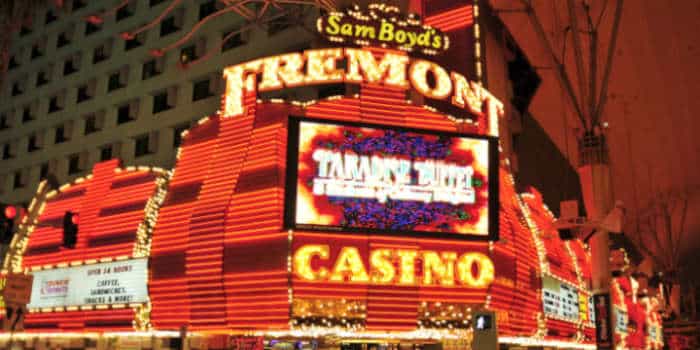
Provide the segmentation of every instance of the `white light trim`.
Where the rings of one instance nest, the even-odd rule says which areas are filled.
[[[551,347],[573,349],[596,350],[596,344],[587,344],[572,342],[556,340],[552,340],[540,339],[525,337],[514,337],[502,336],[498,338],[500,343],[504,343],[525,346],[536,346]]]
[[[146,338],[155,337],[179,337],[181,332],[175,331],[128,331],[126,332],[106,332],[102,333],[96,332],[36,332],[38,333],[30,332],[0,333],[0,340],[9,339],[55,338],[90,338],[113,337],[142,337]]]
[[[408,339],[415,340],[419,339],[428,340],[451,339],[462,339],[465,333],[470,331],[468,330],[417,329],[419,330],[400,332],[379,332],[357,331],[349,330],[345,328],[310,327],[306,329],[299,329],[280,331],[267,331],[253,332],[254,335],[263,336],[267,336],[275,338],[292,337],[314,337],[333,336],[343,338],[383,339]]]

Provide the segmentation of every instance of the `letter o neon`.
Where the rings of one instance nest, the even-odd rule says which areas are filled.
[[[397,30],[395,33],[395,41],[401,44],[403,44],[406,40],[407,36],[405,32],[402,30]]]
[[[417,60],[410,66],[409,73],[411,82],[416,89],[422,94],[430,98],[439,99],[444,99],[448,97],[452,90],[452,82],[447,72],[445,69],[434,63],[424,60]],[[431,71],[435,77],[436,84],[435,88],[431,88],[427,80],[428,71]]]
[[[495,275],[495,271],[493,263],[489,257],[481,253],[472,252],[463,254],[457,262],[458,276],[460,282],[465,285],[475,288],[486,288],[493,282]],[[472,268],[474,264],[476,264],[478,272],[476,277],[472,272]]]

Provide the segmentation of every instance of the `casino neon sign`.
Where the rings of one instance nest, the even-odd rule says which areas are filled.
[[[500,101],[478,83],[469,80],[462,74],[448,71],[436,63],[427,60],[410,58],[405,52],[384,50],[380,51],[363,48],[331,48],[307,50],[302,53],[291,53],[258,59],[228,67],[224,71],[226,82],[226,94],[224,106],[224,115],[233,117],[245,114],[244,96],[249,93],[318,84],[335,83],[373,84],[382,85],[393,89],[408,90],[412,88],[425,97],[438,100],[449,100],[451,104],[476,116],[485,116],[491,125],[504,113],[504,106]]]
[[[385,285],[410,286],[462,286],[479,289],[487,288],[494,280],[495,273],[493,261],[486,255],[478,252],[459,253],[454,251],[441,251],[410,249],[406,248],[398,249],[384,248],[370,249],[367,256],[363,257],[357,246],[343,246],[336,256],[332,257],[329,245],[321,244],[307,244],[296,249],[293,256],[293,272],[297,278],[307,281]]]
[[[385,203],[387,199],[400,200],[412,200],[426,203],[435,202],[445,202],[455,205],[475,202],[475,192],[472,186],[472,177],[474,170],[472,166],[461,166],[456,163],[445,162],[440,160],[431,160],[413,161],[396,157],[384,157],[377,155],[370,156],[324,149],[315,149],[312,157],[317,164],[318,172],[313,181],[313,191],[315,195],[324,195],[338,197],[363,198],[375,198],[381,203]],[[416,179],[412,179],[412,168],[416,174]]]

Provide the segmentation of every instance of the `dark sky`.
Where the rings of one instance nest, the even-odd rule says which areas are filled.
[[[627,0],[624,4],[609,88],[609,99],[603,115],[609,126],[606,132],[609,141],[613,183],[613,196],[624,202],[629,214],[626,223],[626,230],[633,233],[635,218],[642,210],[657,201],[661,194],[673,190],[691,193],[687,214],[687,227],[682,238],[684,255],[696,248],[700,240],[700,142],[697,138],[700,128],[697,114],[700,109],[700,71],[696,68],[700,59],[700,33],[697,28],[700,15],[700,1],[673,1]],[[574,128],[579,125],[551,69],[551,64],[526,14],[522,13],[500,13],[502,18],[534,66],[546,68],[537,71],[544,80],[531,106],[531,110],[562,151],[569,155],[573,166],[577,166],[578,158],[575,132]],[[565,1],[551,0],[532,1],[547,33],[560,55],[564,36],[564,28],[570,23]],[[604,48],[608,46],[615,1],[589,0],[595,19],[603,3],[608,2],[609,6],[601,22],[601,40]],[[570,35],[567,39],[566,65],[577,86],[573,46]],[[522,8],[520,0],[490,0],[495,8]],[[678,226],[681,215],[674,215],[673,225]],[[584,42],[584,52],[588,53],[587,42]],[[601,59],[606,51],[600,50]],[[579,22],[586,20],[581,15]]]

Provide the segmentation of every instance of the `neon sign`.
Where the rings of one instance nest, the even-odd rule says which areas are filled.
[[[453,204],[473,204],[475,200],[475,192],[472,185],[473,166],[460,166],[456,163],[449,163],[439,160],[412,161],[395,157],[389,157],[358,155],[352,152],[340,152],[321,149],[316,149],[311,156],[317,164],[318,174],[313,180],[313,195],[355,198],[375,198],[381,203],[385,203],[389,200],[412,200],[426,203],[441,202]],[[418,176],[411,176],[412,168]]]
[[[317,28],[319,32],[333,42],[351,42],[363,46],[372,45],[380,47],[393,47],[406,51],[412,51],[419,48],[423,53],[433,55],[447,50],[450,44],[449,37],[436,28],[422,24],[412,13],[406,18],[402,18],[398,7],[381,4],[370,4],[368,8],[368,13],[361,12],[358,6],[348,10],[344,13],[338,12],[332,12],[318,19]]]
[[[392,234],[485,240],[496,240],[498,211],[496,165],[497,148],[496,138],[343,122],[293,118],[289,122],[285,226],[291,229]]]
[[[406,90],[412,88],[424,96],[436,100],[449,100],[451,104],[476,116],[486,116],[490,122],[495,121],[504,113],[503,104],[479,84],[469,80],[457,72],[449,72],[436,63],[421,59],[411,59],[403,52],[393,52],[375,53],[369,49],[351,48],[323,49],[307,50],[303,53],[292,53],[259,59],[228,67],[223,71],[226,78],[226,93],[224,107],[224,115],[231,117],[239,116],[245,114],[244,97],[247,93],[316,84],[337,83],[363,83],[383,85],[392,88]],[[260,74],[260,83],[256,78]],[[345,61],[342,68],[340,62]]]
[[[383,285],[413,286],[418,285],[463,286],[480,289],[486,288],[493,282],[495,274],[494,265],[489,257],[479,252],[468,252],[460,254],[454,251],[442,251],[382,248],[369,250],[368,256],[363,257],[358,247],[348,246],[342,247],[336,256],[331,257],[330,246],[322,244],[308,244],[297,248],[293,255],[293,272],[296,277],[308,281],[347,283],[345,282]]]

